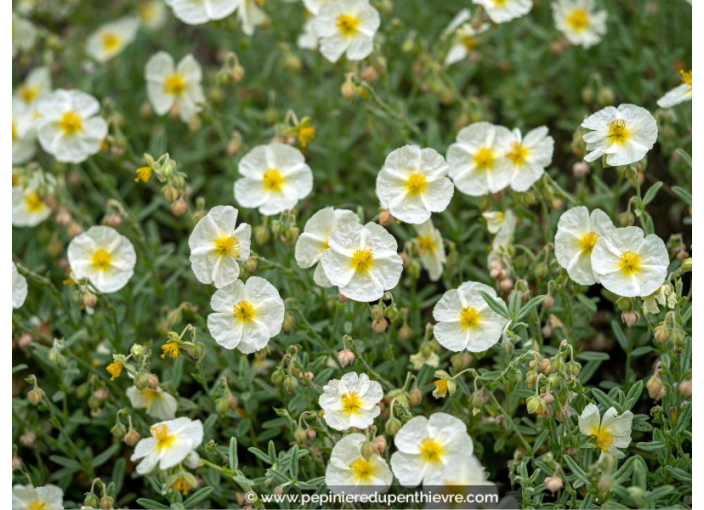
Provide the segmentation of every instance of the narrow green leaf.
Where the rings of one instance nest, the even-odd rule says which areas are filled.
[[[229,463],[231,471],[236,471],[238,466],[237,445],[237,441],[235,437],[232,437],[230,441],[229,450]]]
[[[681,187],[677,186],[673,186],[671,189],[678,197],[688,205],[691,206],[693,201],[691,193]]]
[[[663,181],[659,181],[650,187],[643,197],[642,202],[644,206],[648,204],[653,200],[660,189],[663,185]]]
[[[184,501],[183,504],[186,508],[192,508],[198,503],[207,498],[214,489],[211,485],[207,487],[204,487],[193,494]]]
[[[531,311],[542,303],[546,298],[546,294],[541,296],[537,296],[528,301],[518,313],[514,321],[519,321],[523,318],[527,316]]]
[[[510,316],[504,303],[497,300],[497,299],[482,291],[479,291],[480,294],[490,308],[503,317],[510,320]]]

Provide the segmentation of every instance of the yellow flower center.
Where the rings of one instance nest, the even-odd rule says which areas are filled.
[[[345,37],[349,37],[354,35],[357,33],[359,24],[360,23],[359,19],[354,16],[345,14],[341,14],[336,20],[335,24],[338,29]]]
[[[40,500],[33,500],[26,506],[27,510],[44,510],[47,508],[45,502],[44,502]]]
[[[420,173],[412,173],[404,184],[409,194],[414,195],[418,195],[424,192],[427,187],[427,180],[425,176]]]
[[[234,317],[241,322],[248,323],[252,321],[256,315],[256,312],[254,307],[249,301],[243,300],[234,305],[233,309]]]
[[[443,452],[443,448],[437,441],[432,438],[424,438],[421,442],[420,449],[420,453],[423,460],[428,463],[435,463],[439,462],[442,456]]]
[[[120,45],[121,41],[121,37],[113,32],[107,31],[102,34],[102,43],[105,50],[110,51],[116,49]]]
[[[186,87],[185,81],[183,75],[169,75],[164,81],[163,89],[164,93],[177,96],[183,93]]]
[[[683,71],[685,70],[680,70],[681,80],[683,83],[689,85],[690,89],[689,90],[690,93],[692,90],[692,71],[691,69],[687,72]]]
[[[359,413],[362,406],[362,402],[359,396],[356,392],[345,392],[341,397],[341,402],[344,414],[350,415]]]
[[[358,457],[348,466],[353,473],[354,478],[360,481],[366,482],[370,480],[374,472],[372,464],[367,460],[362,457]]]
[[[627,140],[629,136],[629,132],[627,129],[626,122],[622,119],[617,119],[612,121],[608,125],[608,137],[611,138],[614,143],[618,143],[623,144]]]
[[[156,17],[157,11],[156,7],[151,3],[144,3],[139,5],[137,9],[138,11],[138,15],[142,20],[147,21],[151,21]]]
[[[17,138],[18,136],[16,123],[15,122],[13,118],[12,125],[12,137],[13,143]]]
[[[281,192],[284,183],[284,179],[280,172],[276,169],[269,169],[264,172],[263,177],[263,185],[265,190],[271,192],[277,193]]]
[[[588,27],[589,23],[589,17],[587,12],[585,9],[577,8],[567,17],[566,22],[569,27],[576,31],[581,31]]]
[[[25,204],[27,208],[30,212],[35,213],[42,211],[44,208],[44,203],[37,193],[32,191],[26,194],[25,199]]]
[[[606,452],[614,442],[614,438],[613,437],[608,430],[602,429],[598,427],[593,427],[590,434],[596,438],[596,445],[602,452]]]
[[[366,273],[370,270],[373,265],[373,252],[369,248],[357,249],[353,254],[351,262],[351,267],[356,271],[360,273]]]
[[[467,307],[463,308],[460,314],[460,322],[464,329],[473,329],[478,327],[480,323],[480,316],[478,311],[472,306]]]
[[[436,387],[437,393],[441,395],[445,395],[448,391],[448,384],[446,379],[440,379],[433,381],[433,383]]]
[[[641,264],[641,260],[640,256],[636,253],[632,251],[626,251],[621,254],[619,264],[619,268],[625,273],[629,275],[639,272]]]
[[[428,236],[422,236],[417,238],[417,240],[421,254],[429,253],[434,251],[436,247],[436,244],[433,239],[429,234]]]
[[[141,167],[136,170],[136,172],[138,176],[139,177],[135,178],[135,182],[142,180],[143,182],[147,182],[150,178],[152,174],[153,170],[150,166],[144,166],[146,167]]]
[[[175,491],[181,492],[184,496],[193,488],[185,476],[181,476],[175,480],[171,487]]]
[[[494,156],[493,152],[490,148],[486,147],[482,147],[475,153],[474,158],[474,163],[478,170],[489,170],[493,168]]]
[[[70,135],[74,134],[82,129],[82,119],[80,115],[75,111],[71,110],[63,114],[60,121],[60,127],[65,134]]]
[[[147,402],[148,405],[152,404],[155,401],[161,397],[159,396],[161,396],[159,392],[153,389],[149,388],[148,388],[141,391],[141,394]]]
[[[115,380],[115,378],[119,377],[122,371],[123,367],[121,363],[117,362],[114,362],[109,364],[106,368],[106,369],[111,376],[111,381]]]
[[[307,144],[313,141],[315,137],[315,131],[316,133],[315,127],[309,126],[301,128],[298,132],[298,139],[301,147],[306,148]]]
[[[100,248],[93,253],[92,258],[91,265],[95,270],[105,271],[109,269],[111,265],[112,257],[109,252],[104,249]]]
[[[508,0],[493,0],[493,3],[498,6],[503,6],[506,2]]]
[[[150,432],[152,436],[157,442],[156,447],[160,450],[165,448],[169,448],[176,438],[176,436],[169,433],[169,429],[167,425],[163,424],[159,424],[150,427]]]
[[[222,257],[227,256],[233,256],[237,258],[240,256],[239,241],[236,237],[232,236],[232,237],[223,236],[215,240],[215,249],[218,254]]]
[[[39,92],[38,87],[33,87],[26,84],[20,85],[19,95],[25,103],[30,104],[33,102]]]
[[[517,166],[521,166],[525,165],[528,154],[528,149],[519,142],[512,142],[510,151],[506,153],[506,158],[513,162],[513,164]]]
[[[582,252],[587,254],[591,254],[595,245],[599,241],[599,236],[596,232],[592,231],[582,236],[579,242],[579,247]]]
[[[460,42],[465,48],[468,53],[472,51],[476,47],[477,43],[477,41],[475,37],[469,36],[465,36],[460,39]]]
[[[179,344],[176,342],[168,342],[162,346],[163,353],[160,358],[164,358],[167,356],[172,357],[170,358],[175,359],[179,356],[180,350]]]

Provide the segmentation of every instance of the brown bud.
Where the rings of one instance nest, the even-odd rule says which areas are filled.
[[[341,87],[341,93],[344,98],[348,100],[353,99],[356,95],[356,86],[350,81],[345,81]]]
[[[542,303],[543,309],[547,310],[551,309],[554,305],[555,302],[553,296],[550,294],[548,294],[545,299]]]
[[[82,299],[84,305],[89,308],[95,308],[96,305],[98,300],[97,296],[89,292],[87,292],[83,294]]]
[[[541,359],[539,365],[539,369],[543,374],[548,375],[550,374],[551,370],[550,360],[546,358],[542,358],[544,359]]]
[[[627,311],[623,311],[621,315],[622,322],[628,327],[632,327],[635,324],[640,320],[640,315],[637,311],[633,310],[629,310]]]
[[[371,83],[377,80],[379,76],[378,72],[374,66],[367,66],[360,72],[360,76],[363,80]]]
[[[387,444],[385,437],[382,435],[378,435],[373,439],[372,444],[377,454],[382,455],[386,448]]]
[[[148,387],[152,389],[156,389],[158,387],[159,381],[158,376],[150,373],[149,378]]]
[[[379,224],[383,226],[388,226],[392,223],[393,219],[393,217],[391,213],[387,209],[383,209],[380,213],[379,218]]]
[[[20,441],[22,445],[27,447],[31,447],[35,444],[36,440],[36,435],[34,432],[28,431],[26,432],[20,436]]]
[[[123,436],[124,443],[133,448],[139,441],[141,437],[139,433],[134,428],[130,428],[128,432]]]
[[[123,219],[121,215],[115,214],[110,214],[105,220],[106,225],[116,229],[120,227],[122,223]]]
[[[27,396],[28,401],[33,405],[36,406],[41,402],[44,393],[42,389],[38,387],[36,387],[30,391]]]
[[[420,404],[422,400],[422,392],[417,388],[415,388],[409,392],[409,404],[414,407]]]
[[[506,279],[502,279],[499,283],[499,287],[502,292],[507,292],[513,289],[514,284],[513,280],[509,278],[504,278]]]
[[[67,229],[67,233],[69,237],[73,238],[83,233],[83,229],[79,224],[75,222],[71,222]]]
[[[588,164],[584,161],[580,161],[575,163],[572,168],[574,177],[577,178],[582,178],[590,173],[590,168]]]
[[[554,493],[563,488],[564,484],[561,478],[555,476],[551,476],[544,479],[544,484],[550,492]]]
[[[691,397],[692,393],[692,380],[686,380],[681,382],[678,386],[678,390],[683,396],[687,398]]]
[[[355,355],[351,350],[347,349],[342,349],[344,350],[339,351],[337,355],[339,363],[343,368],[355,362]]]
[[[174,215],[178,217],[184,214],[188,210],[188,205],[183,198],[179,198],[174,202],[172,203],[171,208]]]
[[[649,379],[646,384],[646,388],[650,397],[654,400],[660,400],[666,395],[666,390],[659,375],[655,372]]]
[[[382,316],[382,318],[374,320],[372,323],[372,328],[375,333],[380,334],[387,330],[388,325],[388,321],[384,318]]]

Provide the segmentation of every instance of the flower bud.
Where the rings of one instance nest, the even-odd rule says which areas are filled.
[[[397,418],[393,417],[387,421],[385,425],[385,432],[391,436],[395,436],[402,426],[401,422]]]
[[[82,301],[84,305],[88,308],[95,308],[95,307],[97,303],[98,299],[96,295],[89,292],[87,292],[82,295]]]
[[[407,324],[404,323],[398,331],[398,336],[399,340],[403,341],[407,341],[411,339],[413,335],[413,331],[411,327]]]
[[[149,383],[149,374],[144,370],[140,370],[134,379],[134,385],[137,389],[141,391],[148,387]]]
[[[557,356],[556,356],[550,359],[550,368],[551,372],[561,372],[563,369],[565,365],[564,361],[561,357]]]
[[[137,432],[134,428],[130,428],[123,438],[124,443],[133,448],[139,441],[141,437],[138,431]]]
[[[285,392],[286,393],[291,395],[298,385],[298,382],[296,378],[290,375],[286,375],[283,382],[283,388]]]
[[[539,369],[543,374],[548,375],[551,373],[551,363],[549,359],[545,358],[544,358],[540,360],[539,365]]]
[[[563,488],[564,484],[562,479],[556,476],[545,477],[544,482],[543,482],[545,486],[550,492],[554,493]]]
[[[640,313],[634,310],[629,310],[627,311],[623,311],[621,315],[622,322],[628,327],[632,327],[635,324],[640,320]]]
[[[658,401],[664,397],[666,393],[666,389],[662,382],[660,377],[657,373],[652,375],[649,379],[646,384],[646,388],[650,397],[654,400]]]
[[[229,402],[227,398],[228,397],[220,397],[222,398],[218,398],[215,402],[215,408],[218,413],[218,414],[223,415],[230,409]]]
[[[284,381],[285,374],[282,369],[278,368],[272,373],[271,379],[272,383],[276,385],[280,384]]]
[[[42,389],[38,387],[36,387],[30,391],[27,396],[28,401],[33,405],[36,406],[41,402],[44,393]]]
[[[658,344],[663,344],[669,340],[670,336],[670,332],[665,322],[663,322],[654,328],[654,338]]]
[[[386,448],[387,444],[385,437],[382,435],[378,435],[373,439],[372,443],[374,447],[377,454],[382,455]]]
[[[245,74],[245,70],[240,64],[236,64],[232,69],[231,74],[234,82],[236,83],[240,83],[243,79]]]
[[[555,301],[552,295],[547,293],[546,297],[542,303],[542,307],[546,310],[550,310],[554,305]]]
[[[144,347],[140,344],[133,344],[130,350],[130,354],[134,357],[136,358],[140,358],[143,356],[144,352]]]
[[[682,261],[681,267],[683,272],[691,272],[692,270],[692,258],[690,257]]]
[[[577,377],[579,374],[581,370],[581,364],[575,361],[571,361],[567,363],[566,367],[566,371],[569,376],[573,377]]]
[[[282,325],[282,331],[287,334],[292,332],[294,331],[296,322],[294,317],[290,314],[286,312]]]
[[[96,495],[91,492],[87,492],[89,493],[85,493],[85,497],[84,499],[83,506],[89,508],[98,508],[100,504],[100,500],[99,499]]]
[[[348,100],[353,99],[356,95],[356,86],[352,82],[348,80],[349,81],[345,81],[341,87],[341,93],[343,97]]]
[[[28,447],[33,447],[36,441],[36,435],[33,431],[29,431],[27,432],[26,432],[20,436],[20,442],[23,446]]]
[[[414,406],[414,407],[420,404],[422,400],[422,392],[417,388],[415,388],[409,392],[409,405]]]
[[[307,437],[306,432],[302,427],[298,427],[295,431],[294,433],[294,437],[296,441],[297,442],[303,444]]]
[[[579,161],[574,164],[572,169],[574,177],[578,179],[584,177],[590,173],[590,168],[587,163],[583,161]]]
[[[533,396],[528,399],[526,403],[527,407],[527,411],[531,414],[535,414],[539,416],[542,415],[545,410],[547,404],[542,398]]]
[[[374,455],[376,454],[376,451],[371,441],[367,440],[368,441],[364,441],[361,447],[361,453],[363,458],[368,460],[369,459]]]
[[[126,427],[122,423],[118,421],[111,429],[111,432],[114,437],[120,439],[124,437],[127,432],[127,431]]]
[[[691,397],[692,393],[692,380],[686,380],[681,382],[678,386],[678,390],[683,396],[687,398]]]
[[[379,224],[382,226],[388,226],[392,223],[393,219],[393,217],[391,213],[386,209],[382,209],[379,216]]]
[[[377,334],[380,334],[387,330],[388,325],[388,321],[384,318],[382,317],[381,319],[377,319],[372,322],[372,327],[373,331]]]
[[[178,217],[184,214],[188,210],[188,205],[183,198],[179,198],[179,199],[172,203],[171,208],[174,215]]]
[[[343,349],[337,353],[337,357],[340,364],[343,368],[355,362],[355,355],[351,350],[347,349]]]

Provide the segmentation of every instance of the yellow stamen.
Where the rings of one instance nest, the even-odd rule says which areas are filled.
[[[167,356],[172,357],[170,358],[175,359],[179,356],[180,350],[180,345],[176,342],[168,342],[162,346],[163,353],[160,358],[164,358]]]
[[[241,322],[248,323],[252,321],[256,315],[256,311],[253,305],[249,301],[243,300],[234,305],[233,309],[234,317]]]
[[[100,248],[93,253],[92,258],[91,265],[94,269],[98,270],[105,271],[109,269],[111,265],[112,257],[110,253],[104,249]]]
[[[583,30],[588,27],[589,23],[589,15],[585,9],[578,8],[573,11],[569,15],[566,20],[567,25],[571,27],[574,31],[579,31]]]
[[[122,363],[118,362],[114,362],[109,364],[106,368],[106,369],[109,373],[111,375],[111,379],[109,380],[113,381],[120,376],[120,375],[122,371],[123,367]]]
[[[460,43],[464,46],[467,52],[469,53],[473,51],[477,44],[477,40],[475,37],[469,36],[465,36],[460,39]]]
[[[301,147],[306,148],[307,144],[313,141],[315,137],[315,133],[316,131],[314,127],[308,126],[309,127],[304,127],[298,130],[298,139]]]
[[[640,256],[636,253],[632,251],[626,251],[621,254],[619,264],[619,268],[625,273],[629,275],[639,272],[641,264],[641,260]]]
[[[181,476],[175,480],[171,487],[174,491],[178,491],[185,495],[193,488],[185,476]]]
[[[522,166],[526,164],[526,160],[528,156],[528,149],[519,142],[512,142],[510,151],[506,153],[506,158],[513,162],[514,166]]]
[[[596,438],[596,446],[603,452],[607,452],[615,440],[609,431],[598,427],[593,427],[589,434]]]
[[[31,191],[25,195],[25,204],[28,210],[33,213],[37,213],[43,210],[45,206],[44,202],[42,200],[36,192]]]
[[[183,93],[186,87],[185,81],[183,75],[171,75],[166,78],[164,82],[163,89],[164,93],[177,96]]]
[[[218,255],[222,257],[227,256],[233,256],[239,259],[240,255],[240,251],[239,247],[240,243],[237,237],[231,236],[232,237],[224,236],[219,238],[215,242],[215,250]]]
[[[136,172],[138,176],[139,177],[135,178],[135,182],[138,182],[140,180],[147,183],[151,176],[153,171],[151,167],[149,166],[144,166],[146,167],[141,167],[136,170]]]
[[[421,236],[416,238],[418,243],[421,254],[425,254],[433,252],[436,248],[436,244],[431,235],[427,236]]]
[[[440,461],[443,453],[443,448],[437,441],[432,438],[424,438],[421,442],[420,449],[420,453],[422,458],[425,462],[432,463],[436,463]]]
[[[265,190],[272,192],[277,193],[281,192],[284,182],[284,179],[280,172],[276,169],[269,169],[264,172],[263,177],[263,185]]]
[[[474,163],[478,170],[490,170],[493,168],[494,156],[493,152],[490,148],[482,147],[475,153],[474,158]]]
[[[27,510],[46,510],[46,503],[40,500],[32,500],[26,507]]]
[[[446,379],[440,379],[433,381],[434,386],[435,385],[438,396],[444,397],[448,392],[448,384]]]
[[[116,49],[120,45],[121,41],[121,37],[113,32],[105,31],[101,37],[103,46],[105,50],[110,51]]]
[[[343,409],[343,413],[349,415],[354,414],[358,414],[362,406],[362,402],[359,396],[356,392],[346,392],[341,397],[341,401]]]
[[[370,462],[362,457],[359,457],[352,462],[349,467],[352,472],[355,479],[365,482],[370,480],[374,472],[374,468]]]
[[[691,69],[687,72],[683,71],[685,70],[680,70],[681,80],[683,83],[689,85],[690,89],[689,90],[690,93],[692,90],[692,71]]]
[[[409,194],[414,195],[418,195],[423,193],[427,187],[428,183],[426,178],[423,174],[419,173],[414,173],[409,176],[405,183],[405,186]]]
[[[503,6],[506,2],[508,0],[493,0],[493,3],[498,6]]]
[[[629,136],[629,132],[627,129],[626,122],[622,119],[615,119],[608,124],[609,131],[608,134],[608,138],[611,138],[614,143],[618,143],[623,144],[627,140]]]
[[[369,248],[365,248],[356,250],[353,254],[351,262],[351,267],[356,271],[360,273],[366,273],[370,270],[373,265],[373,252]]]
[[[176,438],[176,436],[169,433],[170,432],[168,426],[164,424],[158,424],[150,427],[150,432],[152,436],[156,439],[157,443],[156,445],[157,449],[162,449],[170,447],[173,442]]]
[[[60,127],[65,134],[70,135],[74,134],[81,130],[82,126],[82,119],[80,115],[75,111],[71,110],[63,114],[59,123]]]
[[[460,314],[460,322],[464,329],[474,329],[478,327],[480,323],[480,316],[478,311],[472,306],[467,307],[463,308]]]
[[[592,231],[584,235],[583,235],[579,241],[579,247],[582,252],[587,254],[591,254],[595,245],[599,241],[599,236],[596,232]]]
[[[357,33],[359,24],[360,23],[359,19],[351,15],[343,14],[336,19],[336,26],[345,37],[349,37],[354,35]]]
[[[33,103],[33,102],[37,95],[39,91],[38,87],[33,87],[26,84],[20,85],[19,95],[25,103],[29,104]]]
[[[148,388],[141,391],[142,398],[143,396],[147,402],[148,405],[153,403],[156,400],[160,398],[160,393],[154,389]]]
[[[13,142],[16,141],[16,140],[18,136],[16,123],[15,122],[13,118],[12,125],[12,138]]]

